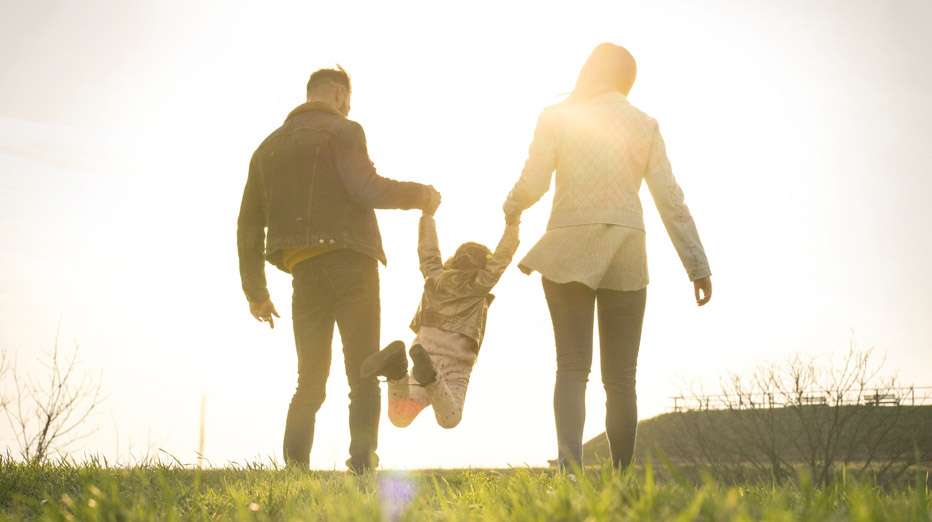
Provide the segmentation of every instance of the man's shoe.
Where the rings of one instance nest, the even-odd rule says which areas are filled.
[[[364,378],[370,378],[374,376],[383,376],[391,380],[398,380],[404,378],[407,374],[408,365],[405,350],[405,344],[401,341],[395,341],[381,351],[366,358],[361,367],[361,376]]]
[[[410,353],[413,363],[412,375],[417,382],[423,385],[428,385],[436,382],[436,372],[428,353],[420,344],[416,344],[411,348]]]
[[[352,475],[361,476],[373,471],[379,466],[379,458],[374,453],[365,461],[359,461],[352,459],[354,458],[347,459],[345,463],[349,471]]]

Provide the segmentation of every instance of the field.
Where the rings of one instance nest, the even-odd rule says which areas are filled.
[[[719,410],[667,413],[639,421],[637,455],[642,462],[653,452],[661,451],[677,462],[693,462],[705,455],[712,455],[715,460],[729,460],[731,446],[744,446],[752,453],[761,437],[773,436],[777,452],[789,461],[803,461],[807,455],[799,453],[801,447],[788,443],[793,439],[811,435],[817,440],[830,436],[816,427],[830,425],[835,408],[809,406],[802,415],[790,408],[777,408],[773,410]],[[873,452],[881,461],[895,455],[927,465],[932,464],[932,406],[924,405],[893,408],[844,407],[840,414],[853,414],[848,428],[838,433],[837,445],[839,459],[844,455],[853,460],[866,459],[865,441],[876,442],[870,445]],[[609,448],[604,434],[600,434],[584,444],[584,454],[587,464],[597,464],[609,456]],[[780,429],[773,433],[762,433],[753,429],[758,420],[771,417]],[[880,436],[869,432],[869,427],[887,427]],[[706,440],[701,444],[697,427]]]
[[[67,464],[32,466],[3,460],[0,464],[0,520],[450,520],[661,520],[781,520],[932,521],[927,473],[917,473],[912,481],[892,490],[849,480],[841,473],[829,488],[815,488],[803,479],[797,484],[725,485],[709,478],[696,482],[688,481],[672,466],[644,466],[622,474],[593,468],[572,478],[549,469],[458,470],[400,472],[382,471],[359,478],[340,472],[284,470],[259,467],[199,471],[170,466],[145,466],[126,469]]]

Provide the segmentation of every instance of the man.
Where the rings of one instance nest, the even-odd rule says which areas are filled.
[[[283,446],[286,464],[308,467],[316,414],[323,401],[330,367],[334,323],[340,329],[350,390],[349,418],[351,435],[349,469],[358,473],[376,466],[377,431],[380,412],[380,393],[376,377],[360,378],[361,362],[379,350],[380,316],[378,261],[386,262],[374,208],[437,210],[441,195],[430,186],[379,177],[368,155],[363,128],[347,118],[350,109],[351,85],[347,73],[340,68],[319,70],[311,75],[307,85],[307,102],[292,110],[283,125],[266,138],[252,156],[238,220],[237,240],[242,284],[253,317],[274,327],[273,317],[279,317],[266,288],[264,260],[293,275],[293,324],[298,360],[298,383],[288,411]]]

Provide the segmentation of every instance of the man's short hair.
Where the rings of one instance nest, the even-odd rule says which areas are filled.
[[[308,96],[319,91],[321,87],[334,83],[346,87],[348,91],[351,91],[351,84],[349,75],[343,68],[338,65],[336,69],[321,69],[312,73],[307,83],[307,92]]]

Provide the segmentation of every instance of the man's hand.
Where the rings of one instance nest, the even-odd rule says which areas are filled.
[[[516,225],[520,224],[520,220],[521,214],[519,211],[514,213],[505,215],[505,219],[506,225]]]
[[[702,306],[706,304],[710,301],[712,293],[712,285],[710,276],[708,276],[694,281],[694,289],[696,302],[698,306]]]
[[[266,299],[264,302],[258,303],[249,302],[250,312],[259,322],[267,322],[270,324],[270,328],[274,328],[274,323],[273,316],[277,318],[280,317],[270,299]]]
[[[429,191],[429,195],[428,200],[423,209],[422,209],[425,215],[433,216],[437,210],[441,203],[442,198],[440,193],[432,186],[428,186]]]

